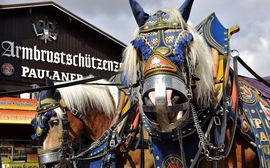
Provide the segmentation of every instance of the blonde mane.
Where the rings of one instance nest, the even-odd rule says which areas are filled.
[[[213,63],[210,50],[206,44],[203,39],[193,27],[189,25],[185,22],[177,9],[171,8],[165,8],[161,10],[170,15],[169,22],[174,23],[176,22],[180,24],[182,28],[192,33],[193,37],[193,41],[190,46],[190,51],[188,55],[195,68],[195,72],[196,76],[200,78],[200,81],[197,81],[197,86],[194,92],[194,96],[197,100],[198,104],[203,105],[207,105],[210,100],[210,95],[213,88],[213,76],[212,71]],[[135,83],[137,80],[137,71],[142,68],[140,59],[136,50],[130,43],[125,49],[123,53],[123,60],[122,69],[123,73],[127,76],[131,83]],[[133,39],[139,37],[139,28],[137,28],[133,35]]]
[[[68,87],[60,88],[58,90],[60,93],[61,97],[65,102],[69,110],[74,109],[86,116],[94,114],[90,112],[104,112],[105,115],[111,117],[112,119],[115,115],[117,101],[116,103],[109,87],[104,85],[95,85],[79,84],[81,85],[76,85]],[[100,80],[98,81],[93,82],[95,83],[109,83],[108,81],[104,80]]]

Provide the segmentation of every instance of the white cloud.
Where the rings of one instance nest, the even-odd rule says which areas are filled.
[[[244,38],[242,38],[238,40],[241,44],[239,46],[240,57],[257,73],[261,76],[268,76],[270,75],[269,68],[270,58],[270,54],[269,56],[270,50],[269,39],[262,37],[252,38],[252,36],[247,36]],[[242,75],[253,77],[249,72],[242,68],[238,69]]]

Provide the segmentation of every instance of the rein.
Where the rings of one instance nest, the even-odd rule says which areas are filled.
[[[263,83],[264,84],[268,87],[270,88],[270,83],[268,82],[260,76],[250,67],[239,57],[239,55],[235,56],[236,57],[236,61],[238,61],[244,68],[245,66],[245,69],[249,72],[257,79],[258,79],[258,81]],[[232,50],[235,51],[237,50]]]
[[[83,84],[89,82],[91,82],[107,78],[109,78],[117,74],[116,72],[115,74],[111,75],[107,75],[96,77],[88,77],[80,80],[72,81],[67,83],[57,84],[59,85],[48,86],[36,88],[21,90],[10,91],[4,92],[0,92],[0,97],[3,96],[19,94],[26,93],[30,93],[37,92],[45,90],[50,90],[59,88],[72,86],[74,85]],[[99,83],[89,83],[86,85],[102,85]],[[122,84],[101,84],[104,85],[111,85],[118,86]]]

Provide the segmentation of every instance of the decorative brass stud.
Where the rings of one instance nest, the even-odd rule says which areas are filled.
[[[255,137],[258,138],[259,138],[259,134],[256,134]]]
[[[249,126],[247,122],[247,121],[244,120],[242,124],[242,128],[245,133],[248,132],[249,128]]]
[[[41,136],[42,134],[42,128],[41,128],[38,126],[36,130],[36,132],[37,136]]]

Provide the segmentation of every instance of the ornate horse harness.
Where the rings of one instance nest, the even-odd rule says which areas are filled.
[[[203,148],[204,154],[210,159],[215,160],[222,159],[210,155],[209,149],[214,150],[218,149],[222,152],[223,147],[214,147],[206,138],[216,118],[212,117],[211,121],[209,121],[213,113],[210,109],[199,110],[191,103],[192,95],[193,80],[198,80],[194,74],[194,68],[190,62],[189,58],[185,56],[188,51],[189,44],[193,39],[191,34],[185,30],[178,24],[169,24],[167,21],[169,16],[166,12],[159,11],[143,26],[140,29],[140,36],[132,42],[135,48],[141,49],[144,65],[143,73],[144,77],[141,81],[143,81],[143,85],[139,84],[137,88],[132,89],[133,105],[138,104],[139,109],[141,116],[143,125],[151,136],[151,140],[148,144],[152,150],[155,160],[156,166],[166,165],[172,159],[176,159],[183,166],[187,167],[186,164],[182,138],[192,134],[197,130],[200,148],[197,153],[200,153]],[[68,125],[67,116],[65,110],[65,105],[57,102],[51,99],[47,100],[45,99],[42,106],[38,109],[40,115],[34,121],[38,137],[41,133],[39,127],[44,128],[46,126],[40,126],[40,123],[46,123],[51,116],[55,115],[52,109],[61,107],[64,115],[62,121],[63,125],[62,142],[61,146],[55,150],[40,156],[40,163],[47,164],[58,162],[63,165],[72,164],[76,166],[74,161],[78,158],[88,154],[88,159],[93,159],[99,157],[109,162],[114,156],[108,151],[113,151],[117,147],[124,142],[121,136],[117,136],[113,129],[109,129],[98,141],[93,144],[86,150],[76,156],[71,143],[68,139]],[[178,93],[178,100],[185,100],[171,106],[166,105],[165,95],[159,95],[156,99],[156,106],[150,105],[142,101],[146,95],[158,85],[160,81],[166,83],[164,85]],[[174,123],[162,123],[164,117],[163,112],[173,112],[175,113],[181,110],[185,112],[181,120]],[[162,153],[159,149],[161,147],[159,143],[160,139],[170,141],[173,146],[175,154],[170,153]],[[210,123],[205,136],[200,125],[204,125],[208,122]],[[149,118],[147,113],[154,114],[156,110],[157,116],[157,123],[154,118]],[[179,68],[179,64],[186,65]],[[190,111],[192,114],[192,119],[189,115]],[[176,144],[180,148],[175,148]],[[165,154],[165,158],[160,158]],[[167,88],[162,87],[163,91]],[[74,116],[78,117],[75,112]],[[113,126],[115,127],[120,121]],[[169,36],[173,38],[165,38]],[[42,121],[39,117],[43,117]]]
[[[168,24],[167,20],[169,16],[165,12],[159,11],[140,28],[140,36],[131,42],[134,47],[141,50],[142,57],[144,64],[144,68],[142,73],[144,77],[139,79],[139,85],[131,90],[131,94],[133,99],[133,106],[130,108],[133,109],[137,103],[141,116],[142,122],[151,137],[148,143],[154,155],[156,166],[165,166],[171,162],[169,161],[175,158],[177,163],[187,168],[182,138],[187,138],[197,130],[199,147],[192,163],[189,167],[194,167],[202,151],[208,160],[218,161],[225,158],[230,150],[231,142],[225,151],[224,140],[218,141],[218,146],[214,146],[208,138],[210,131],[213,125],[218,126],[223,130],[227,127],[222,124],[227,123],[226,114],[232,111],[230,101],[224,92],[218,102],[223,101],[225,109],[218,105],[214,107],[219,110],[207,109],[200,109],[192,104],[192,94],[193,80],[198,80],[194,74],[194,68],[191,64],[189,58],[185,57],[190,42],[192,42],[192,35],[185,30],[183,30],[179,24]],[[68,139],[67,122],[66,114],[62,119],[63,127],[62,145],[56,153],[51,153],[40,157],[42,164],[51,163],[59,161],[66,166],[67,162],[75,165],[73,161],[80,157],[85,157],[85,154],[90,153],[89,159],[100,158],[106,161],[101,164],[106,165],[111,162],[114,154],[109,152],[114,150],[124,142],[121,136],[117,135],[113,128],[123,120],[124,116],[97,141],[91,145],[88,149],[75,156],[72,146]],[[161,80],[171,89],[175,90],[180,98],[186,100],[170,107],[165,104],[166,100],[163,95],[159,95],[156,99],[156,108],[151,104],[147,104],[147,100],[143,98],[158,85]],[[163,116],[160,112],[177,112],[184,109],[186,112],[181,121],[172,124],[162,123]],[[39,114],[43,114],[43,120],[55,114],[48,112],[55,108],[59,108],[61,103],[50,100],[49,106],[45,105],[39,109]],[[180,151],[172,154],[160,151],[162,148],[160,141],[165,139],[167,143],[169,142],[179,146]],[[236,113],[233,119],[233,129],[232,134],[234,137],[234,132],[238,117]],[[180,70],[177,64],[185,64]],[[41,119],[36,117],[36,123],[40,123]],[[177,38],[166,38],[168,34]],[[166,45],[167,43],[173,44],[173,48]],[[40,134],[40,130],[37,126],[37,135]],[[224,136],[224,131],[220,131],[221,136]],[[154,115],[161,115],[155,119]],[[53,160],[52,156],[58,159]],[[223,86],[227,85],[227,80]],[[71,151],[68,155],[66,151]],[[191,111],[192,117],[189,114]],[[223,139],[224,137],[217,137]],[[150,116],[146,113],[150,113]]]
[[[231,141],[226,149],[224,143],[227,119],[227,114],[231,109],[230,99],[226,98],[225,89],[213,107],[214,108],[201,109],[201,107],[195,107],[192,102],[192,89],[196,80],[200,80],[194,75],[194,69],[187,55],[189,51],[189,45],[193,39],[192,34],[186,31],[180,24],[168,22],[170,15],[162,11],[158,11],[157,13],[149,17],[143,26],[140,27],[139,36],[131,43],[141,54],[144,67],[141,73],[143,77],[138,80],[142,82],[138,88],[134,90],[135,94],[138,99],[143,124],[152,139],[149,145],[153,153],[156,167],[166,167],[166,164],[177,164],[187,168],[186,162],[182,138],[186,137],[197,131],[198,135],[198,142],[199,148],[196,155],[194,153],[187,157],[193,160],[191,167],[195,166],[202,151],[207,160],[218,161],[227,157],[230,150],[233,139]],[[179,101],[171,106],[167,106],[166,97],[166,89],[172,89],[178,96]],[[175,113],[181,111],[185,111],[183,117],[177,121],[170,124],[166,118],[166,113],[171,112]],[[210,142],[209,134],[214,124],[220,130],[221,136],[217,137],[217,146]],[[229,66],[229,60],[225,61],[223,73],[224,83],[223,87],[226,87],[228,78]],[[156,97],[154,106],[145,98],[149,92],[155,90]],[[235,131],[237,114],[233,119],[233,130],[231,134],[233,137]],[[166,163],[171,160],[176,160],[176,163]],[[174,142],[179,139],[179,146]],[[164,144],[168,149],[162,148]],[[169,147],[170,143],[175,147]],[[221,101],[223,106],[218,105]],[[188,116],[191,111],[192,117]],[[226,28],[226,33],[230,32]],[[170,149],[170,153],[166,152]],[[163,84],[165,86],[158,86]],[[152,116],[156,116],[156,119]]]
[[[53,98],[46,98],[39,103],[39,107],[37,109],[37,113],[36,117],[32,120],[32,124],[37,132],[31,138],[36,140],[40,138],[44,138],[47,134],[48,128],[47,129],[49,123],[55,121],[49,121],[51,117],[56,116],[56,110],[61,111],[62,135],[61,142],[60,146],[53,149],[47,150],[40,150],[39,161],[40,165],[52,166],[51,165],[62,168],[72,167],[76,168],[79,163],[85,161],[90,161],[89,165],[92,167],[116,167],[116,152],[121,148],[121,152],[127,152],[132,148],[127,143],[131,140],[129,135],[135,131],[127,131],[130,133],[126,134],[123,129],[127,129],[126,123],[125,121],[123,126],[121,123],[131,116],[131,112],[134,113],[134,108],[136,104],[132,105],[109,129],[105,131],[101,137],[90,145],[78,151],[78,147],[77,143],[72,141],[69,136],[69,123],[68,119],[67,112],[71,112],[72,115],[81,120],[84,120],[84,116],[83,116],[75,109],[69,110],[66,105],[64,101],[57,96]],[[119,125],[123,127],[122,127],[118,133]]]
[[[177,160],[175,164],[178,164],[187,167],[186,163],[182,138],[192,134],[196,129],[199,135],[199,143],[203,148],[206,155],[210,158],[209,147],[216,150],[218,149],[207,141],[200,125],[200,122],[205,121],[201,124],[208,122],[211,115],[210,109],[197,110],[192,103],[192,87],[194,87],[195,80],[199,80],[194,73],[194,68],[187,55],[189,51],[189,46],[193,39],[193,35],[178,23],[172,23],[168,22],[170,15],[162,11],[159,11],[149,18],[144,25],[140,27],[139,37],[132,41],[132,45],[141,53],[144,67],[142,71],[143,77],[139,80],[143,83],[137,88],[134,91],[138,100],[143,124],[152,139],[150,144],[155,160],[155,166],[160,167],[171,163],[166,163],[173,159]],[[176,102],[171,106],[167,106],[166,95],[166,89],[171,89],[176,95]],[[168,113],[177,113],[182,110],[184,113],[181,119],[171,123],[166,118]],[[156,89],[155,106],[147,100],[147,94]],[[162,144],[166,146],[170,150],[170,154],[166,150],[162,151]],[[175,142],[178,138],[179,144]],[[192,117],[188,114],[192,112]],[[169,147],[170,143],[174,147]],[[210,130],[211,126],[207,129]]]

